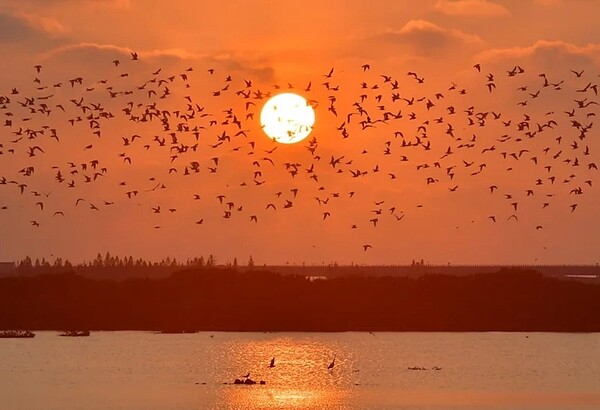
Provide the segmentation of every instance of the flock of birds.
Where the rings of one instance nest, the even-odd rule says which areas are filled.
[[[574,69],[560,78],[544,73],[531,73],[517,65],[502,73],[487,73],[479,63],[472,67],[473,81],[480,83],[479,89],[466,89],[451,81],[447,87],[432,91],[426,78],[412,71],[398,76],[374,72],[369,63],[358,67],[350,85],[333,68],[299,88],[289,84],[258,87],[252,79],[239,78],[215,68],[190,68],[169,74],[158,68],[146,74],[139,55],[132,52],[129,61],[113,60],[109,77],[97,80],[78,76],[57,82],[44,80],[44,66],[32,67],[32,83],[0,91],[0,218],[13,206],[28,210],[26,223],[39,230],[52,218],[67,218],[76,209],[86,208],[90,215],[134,201],[143,215],[175,214],[184,200],[196,208],[193,225],[237,219],[255,225],[271,214],[299,206],[319,206],[318,218],[326,223],[343,205],[340,201],[353,201],[360,196],[368,208],[355,214],[347,229],[375,229],[382,223],[399,222],[425,204],[418,202],[408,208],[397,196],[365,197],[363,192],[370,192],[363,180],[372,186],[394,187],[410,178],[424,189],[435,189],[451,198],[465,186],[472,185],[501,205],[486,216],[486,223],[519,223],[519,211],[527,204],[541,210],[566,200],[565,214],[577,211],[580,196],[591,190],[598,167],[593,158],[590,137],[598,107],[597,75]],[[271,96],[285,89],[303,94],[318,113],[315,128],[294,158],[260,132],[257,118],[262,104]],[[167,194],[171,185],[188,187],[187,197]],[[157,230],[169,223],[163,219],[151,223]],[[196,80],[210,85],[200,90],[193,88]],[[361,249],[367,252],[374,245],[362,242]],[[535,223],[532,228],[539,230],[545,226]],[[471,95],[478,95],[476,105]]]

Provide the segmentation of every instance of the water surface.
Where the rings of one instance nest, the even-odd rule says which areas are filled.
[[[90,337],[78,338],[59,337],[56,332],[37,332],[35,339],[0,339],[0,408],[8,409],[352,409],[600,409],[600,334],[500,333],[208,333],[164,335],[147,332],[93,332]],[[248,373],[255,381],[264,380],[267,385],[239,386],[229,383]],[[275,357],[275,368],[268,368],[271,357]],[[335,356],[335,364],[332,370],[326,369]]]

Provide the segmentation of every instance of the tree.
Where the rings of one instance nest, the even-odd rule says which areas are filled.
[[[113,265],[113,260],[109,252],[107,252],[104,258],[104,266],[108,267],[112,267]]]
[[[211,254],[210,254],[206,262],[206,266],[209,267],[214,267],[216,263],[216,261],[213,255]]]
[[[19,264],[19,269],[22,270],[28,270],[32,268],[33,266],[32,259],[28,256],[26,256]]]
[[[98,267],[102,267],[103,265],[103,258],[101,254],[99,253],[98,253],[96,258],[93,262],[93,266]]]

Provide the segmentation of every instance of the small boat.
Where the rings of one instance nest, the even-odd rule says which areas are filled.
[[[88,330],[72,330],[68,331],[64,331],[64,332],[60,334],[60,336],[65,337],[85,337],[90,336],[90,331]]]
[[[27,330],[7,330],[5,331],[1,331],[0,334],[0,338],[31,338],[35,337],[35,333],[32,332]]]
[[[169,329],[165,329],[157,332],[157,333],[162,334],[194,334],[199,332],[195,330],[183,330]]]

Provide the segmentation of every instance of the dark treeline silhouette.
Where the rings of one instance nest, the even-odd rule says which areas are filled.
[[[57,257],[51,262],[44,258],[33,260],[28,256],[14,264],[14,268],[3,276],[34,276],[42,274],[53,274],[73,271],[87,278],[121,280],[129,278],[162,278],[167,277],[175,271],[187,268],[211,268],[216,266],[216,260],[212,254],[206,258],[202,257],[189,258],[184,262],[173,258],[167,257],[157,262],[147,261],[141,258],[135,259],[131,256],[125,257],[114,256],[107,252],[104,256],[99,252],[93,261],[86,261],[80,264],[74,265],[68,260]],[[228,267],[237,268],[237,258],[231,263],[227,263]]]
[[[251,255],[245,263],[239,264],[237,258],[219,265],[214,256],[188,258],[184,261],[168,257],[158,261],[147,261],[141,258],[135,259],[131,256],[124,257],[114,256],[107,252],[103,255],[99,252],[94,260],[75,265],[69,261],[59,257],[50,262],[43,258],[32,260],[29,256],[15,263],[0,264],[0,277],[15,276],[32,276],[73,271],[87,278],[100,279],[123,280],[130,278],[166,278],[174,272],[191,268],[228,268],[244,271],[257,269]],[[600,264],[578,265],[448,265],[430,265],[422,260],[413,262],[409,265],[343,265],[335,263],[312,265],[308,264],[271,266],[263,265],[260,269],[288,275],[335,277],[356,276],[415,276],[434,274],[442,274],[462,276],[466,275],[496,272],[502,268],[535,270],[547,276],[559,277],[572,276],[585,276],[585,280],[600,283]]]
[[[189,331],[206,330],[245,331],[335,331],[358,330],[385,331],[564,331],[579,332],[600,331],[600,285],[545,277],[539,273],[525,270],[503,270],[495,273],[463,276],[431,275],[416,277],[343,277],[324,280],[260,271],[242,271],[233,269],[197,268],[177,271],[167,278],[157,279],[137,278],[118,281],[89,279],[72,272],[0,279],[0,329],[57,329]]]

